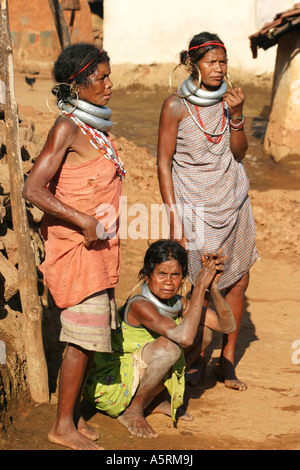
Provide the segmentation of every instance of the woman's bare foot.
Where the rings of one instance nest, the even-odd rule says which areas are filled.
[[[218,381],[223,382],[227,388],[236,390],[243,391],[247,390],[247,384],[239,380],[236,376],[233,364],[226,360],[222,364],[218,364],[213,368],[213,372]]]
[[[100,436],[99,432],[89,426],[82,416],[81,418],[80,416],[78,423],[77,422],[77,427],[78,431],[86,437],[93,441],[99,440]]]
[[[131,435],[136,436],[142,438],[157,438],[158,435],[147,422],[143,415],[140,413],[135,411],[131,411],[129,407],[124,413],[117,418],[120,423],[129,431]]]
[[[57,432],[56,428],[54,425],[49,433],[48,438],[50,442],[69,448],[73,450],[104,450],[94,442],[85,436],[75,428],[65,432],[65,433],[61,432]]]
[[[171,416],[171,405],[168,401],[164,401],[155,406],[152,410],[150,407],[145,410],[152,414],[159,413],[169,416]],[[194,419],[194,418],[191,414],[187,413],[186,412],[179,408],[177,412],[176,416],[178,420],[191,421],[195,420]]]

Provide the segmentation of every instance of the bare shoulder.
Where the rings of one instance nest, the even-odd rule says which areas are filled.
[[[159,313],[152,302],[151,302],[147,300],[139,299],[132,302],[131,306],[136,316],[143,316],[143,315],[146,310],[146,315],[151,314],[155,314],[160,315]]]
[[[177,96],[173,94],[172,94],[165,99],[162,106],[162,116],[165,116],[180,121],[182,118],[184,110],[184,107],[182,99]]]
[[[60,149],[65,149],[70,148],[75,140],[79,130],[76,124],[71,119],[64,115],[60,115],[56,120],[53,125],[48,134],[46,145],[45,144],[46,149],[55,149],[56,152]]]
[[[162,317],[155,307],[151,302],[144,300],[140,299],[133,302],[130,307],[128,314],[128,319],[131,324],[137,326],[148,324],[154,320]]]
[[[163,105],[164,108],[172,108],[170,109],[177,108],[181,108],[182,104],[182,99],[177,96],[173,94],[171,94],[164,100]]]
[[[50,132],[55,133],[71,134],[71,136],[75,136],[78,132],[78,127],[74,121],[67,116],[63,115],[60,115],[56,120]]]

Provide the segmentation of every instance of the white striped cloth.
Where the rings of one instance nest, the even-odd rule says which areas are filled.
[[[189,278],[194,285],[201,268],[201,254],[207,252],[211,253],[222,247],[224,255],[228,256],[223,274],[220,280],[220,289],[230,286],[247,273],[254,262],[259,258],[255,243],[255,224],[250,201],[248,196],[249,182],[242,162],[236,162],[230,149],[230,131],[228,127],[220,142],[216,144],[209,142],[206,136],[198,127],[190,115],[180,122],[178,132],[176,149],[173,159],[172,176],[177,207],[183,220],[187,238],[191,242],[189,246]],[[223,107],[221,102],[215,105],[199,109],[202,122],[204,126],[209,132],[218,133],[222,130]]]
[[[111,341],[111,329],[116,329],[118,325],[117,313],[116,308],[115,299],[109,295],[107,289],[89,297],[78,304],[63,310],[60,316],[62,328],[60,336],[60,341],[78,345],[85,350],[103,352],[112,352]]]

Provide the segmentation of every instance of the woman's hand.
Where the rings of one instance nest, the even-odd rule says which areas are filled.
[[[223,256],[222,258],[221,252],[222,254],[222,250],[219,251],[216,258],[216,270],[217,272],[215,277],[211,285],[211,288],[217,287],[218,289],[219,281],[224,271],[225,267],[225,262],[227,258],[227,256]]]
[[[233,123],[237,125],[243,122],[243,107],[245,99],[244,93],[241,88],[237,88],[232,90],[228,90],[224,95],[224,101],[228,104],[229,110],[230,119]],[[235,160],[239,162],[245,157],[248,146],[243,124],[239,129],[231,129],[230,136],[230,148]]]
[[[83,243],[86,248],[91,248],[95,246],[99,240],[102,240],[106,238],[104,228],[97,219],[91,216],[87,216],[87,218],[84,227],[82,231],[84,237],[84,241]]]
[[[212,254],[207,253],[201,257],[202,266],[202,270],[204,266],[211,266],[211,261],[214,261],[215,265],[215,274],[212,280],[212,281],[207,288],[218,288],[218,284],[221,276],[222,276],[224,269],[227,256],[222,256],[222,249],[219,249],[216,253]]]
[[[243,92],[241,88],[236,88],[232,90],[231,89],[227,90],[223,97],[224,101],[228,104],[230,117],[238,117],[242,116],[243,112],[243,106],[245,101],[245,97]]]
[[[224,271],[225,266],[225,262],[227,258],[227,256],[222,256],[222,248],[215,253],[213,254],[207,254],[204,256],[204,260],[202,260],[202,265],[206,263],[208,260],[213,259],[215,260],[215,264],[216,272],[215,276],[210,286],[210,288],[218,287],[219,280],[222,275]]]
[[[195,287],[201,285],[205,290],[209,288],[216,274],[216,260],[212,257],[208,255],[205,255],[201,257],[202,264],[202,268],[199,274],[195,283]]]

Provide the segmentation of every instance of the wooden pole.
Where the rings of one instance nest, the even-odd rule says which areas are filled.
[[[48,0],[54,20],[59,39],[60,43],[62,49],[64,49],[69,45],[71,44],[70,36],[67,23],[66,22],[60,5],[59,0]]]
[[[34,255],[31,243],[25,202],[22,196],[22,192],[24,181],[19,136],[19,126],[17,106],[15,96],[13,54],[11,42],[7,0],[1,0],[1,49],[3,61],[3,72],[6,89],[6,102],[4,106],[5,115],[6,135],[7,156],[10,178],[10,196],[13,226],[17,238],[18,248],[18,284],[22,307],[22,329],[27,368],[27,380],[32,400],[38,403],[44,403],[49,402],[49,391],[47,366],[44,354],[42,335],[42,309],[37,288],[37,273]]]

